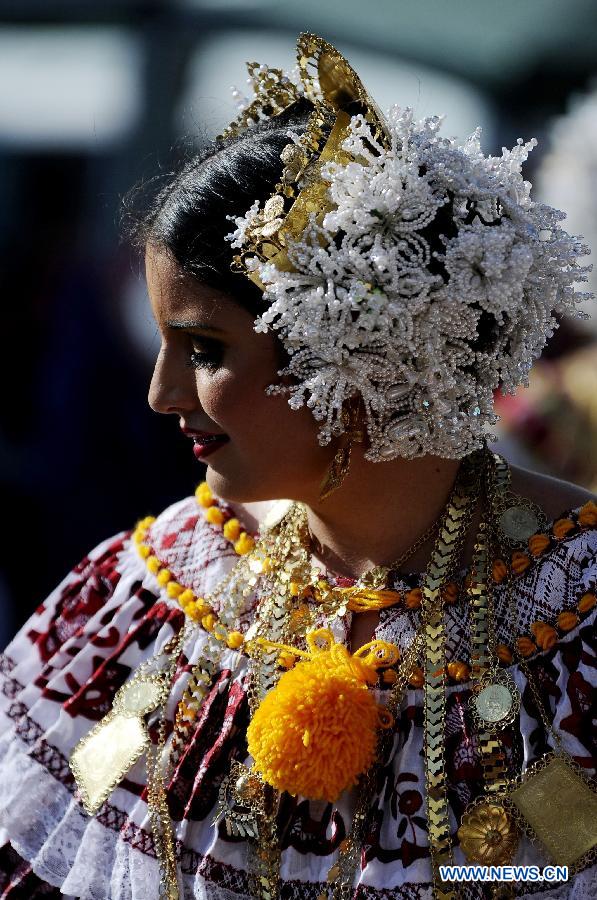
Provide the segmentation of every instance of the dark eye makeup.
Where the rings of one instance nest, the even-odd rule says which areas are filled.
[[[192,349],[189,355],[189,365],[195,368],[204,368],[212,371],[217,369],[222,357],[223,347],[218,341],[195,335],[189,335]]]

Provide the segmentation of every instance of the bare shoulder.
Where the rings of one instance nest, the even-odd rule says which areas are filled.
[[[565,511],[578,507],[595,498],[594,494],[582,487],[547,475],[511,465],[511,485],[514,492],[529,499],[541,507],[549,520],[553,520]]]

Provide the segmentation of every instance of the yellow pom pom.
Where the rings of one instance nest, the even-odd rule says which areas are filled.
[[[557,539],[561,539],[565,537],[570,531],[574,529],[574,522],[569,518],[563,518],[556,521],[553,526],[553,532]]]
[[[228,634],[227,640],[227,644],[229,648],[233,649],[237,649],[243,645],[244,641],[244,637],[241,633],[237,631],[233,631]]]
[[[197,597],[196,600],[196,607],[198,614],[200,618],[212,612],[211,606],[202,598]]]
[[[578,520],[580,525],[587,526],[593,526],[597,525],[597,502],[590,500],[582,506],[579,512]]]
[[[207,613],[209,614],[202,616],[201,623],[204,629],[208,631],[213,631],[217,621],[216,616],[212,613]]]
[[[214,505],[206,509],[204,514],[206,521],[212,524],[217,526],[221,526],[224,521],[224,514],[220,508]]]
[[[215,501],[214,500],[211,490],[207,484],[207,482],[202,482],[197,488],[195,492],[196,499],[200,505],[206,508],[212,506]]]
[[[239,538],[234,544],[234,548],[237,554],[244,555],[250,552],[254,548],[255,542],[253,538],[245,532],[242,532]]]
[[[575,627],[579,622],[578,616],[572,611],[561,611],[557,618],[557,623],[559,628],[564,631],[568,631]]]
[[[195,600],[188,602],[183,606],[184,613],[195,622],[200,622],[203,614],[203,612],[199,606]]]
[[[148,545],[144,544],[138,544],[138,552],[142,558],[147,559],[151,554],[151,549]]]
[[[183,609],[190,603],[194,602],[196,598],[192,590],[186,589],[179,595],[178,599],[179,603]]]
[[[146,560],[146,564],[149,571],[155,574],[160,570],[161,564],[158,558],[155,556],[150,555]]]
[[[353,657],[344,646],[334,643],[330,632],[322,629],[307,635],[311,656],[297,663],[294,668],[282,674],[276,687],[268,693],[256,711],[247,732],[249,753],[253,756],[255,768],[266,782],[279,790],[313,799],[335,801],[341,793],[355,784],[359,775],[368,769],[374,760],[378,726],[391,724],[389,713],[378,706],[367,685],[377,681],[376,667],[390,665],[397,660],[397,652],[387,653],[387,659],[380,661],[378,648],[364,657],[361,649]],[[322,649],[317,642],[325,639],[326,645]],[[375,642],[376,648],[381,647],[381,642]],[[309,655],[297,650],[298,655]]]
[[[585,613],[589,611],[594,607],[597,601],[595,594],[591,593],[585,593],[582,597],[578,603],[578,608],[581,613]]]
[[[178,583],[174,581],[169,581],[166,587],[168,596],[174,599],[179,598],[184,591],[183,586]]]
[[[165,568],[160,570],[157,576],[158,583],[163,586],[167,585],[169,581],[170,581],[172,577],[172,573],[167,569]]]
[[[232,541],[236,541],[240,536],[242,529],[239,520],[236,518],[231,518],[223,525],[223,534],[226,539]]]

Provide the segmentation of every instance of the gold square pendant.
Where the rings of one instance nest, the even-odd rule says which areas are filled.
[[[597,795],[579,774],[561,758],[553,757],[547,764],[537,767],[536,771],[523,774],[521,785],[509,793],[509,800],[515,805],[549,853],[555,864],[571,867],[597,844]]]

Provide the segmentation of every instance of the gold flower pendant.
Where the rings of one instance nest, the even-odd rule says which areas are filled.
[[[460,846],[468,861],[485,865],[503,865],[511,861],[517,849],[519,838],[518,829],[512,816],[500,802],[484,801],[473,806],[464,815],[458,833]]]

